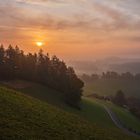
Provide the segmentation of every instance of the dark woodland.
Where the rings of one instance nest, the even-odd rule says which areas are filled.
[[[74,70],[72,67],[68,67],[65,63],[55,56],[54,56],[50,58],[48,54],[44,54],[42,50],[41,50],[37,53],[31,54],[33,53],[30,53],[26,54],[16,46],[15,48],[10,45],[6,50],[3,45],[1,45],[0,48],[0,80],[11,80],[18,79],[31,81],[39,83],[45,85],[54,89],[61,92],[63,97],[63,100],[68,104],[72,106],[78,107],[79,101],[81,100],[82,92],[82,88],[84,84],[76,75]]]

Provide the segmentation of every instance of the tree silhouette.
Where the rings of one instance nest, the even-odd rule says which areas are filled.
[[[126,99],[124,93],[120,90],[118,91],[117,92],[114,98],[113,97],[113,102],[118,105],[122,106],[126,105]]]
[[[63,96],[63,100],[67,103],[73,106],[77,107],[82,95],[82,89],[84,85],[84,83],[77,77],[73,68],[72,67],[68,67],[65,63],[55,56],[54,55],[51,59],[48,54],[45,55],[41,49],[38,54],[34,54],[30,53],[26,54],[16,46],[14,49],[11,45],[6,49],[5,50],[2,44],[0,47],[0,71],[1,77],[0,75],[0,80],[7,80],[20,79],[32,81],[48,86],[61,92]]]

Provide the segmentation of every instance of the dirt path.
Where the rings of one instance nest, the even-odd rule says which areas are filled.
[[[140,138],[140,135],[137,134],[129,130],[128,128],[124,127],[124,126],[121,122],[117,117],[115,114],[115,113],[112,112],[108,107],[104,105],[104,108],[109,115],[112,120],[117,127],[123,130],[123,132],[127,133],[128,135],[139,136]]]

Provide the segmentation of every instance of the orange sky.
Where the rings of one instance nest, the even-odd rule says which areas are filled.
[[[0,0],[0,43],[1,43],[7,46],[9,44],[18,45],[27,52],[30,51],[34,52],[40,49],[36,44],[37,41],[41,41],[45,44],[41,47],[45,52],[49,52],[51,54],[55,54],[63,59],[72,60],[74,59],[79,60],[92,59],[111,56],[139,57],[140,51],[140,1],[138,0],[75,0],[11,0]]]

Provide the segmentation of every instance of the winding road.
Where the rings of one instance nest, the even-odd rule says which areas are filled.
[[[104,107],[104,108],[112,120],[116,126],[122,130],[124,130],[122,131],[128,134],[128,135],[139,136],[140,138],[140,135],[133,132],[128,129],[129,128],[124,127],[124,126],[120,120],[119,120],[115,114],[115,113],[112,112],[107,106],[103,105]]]

